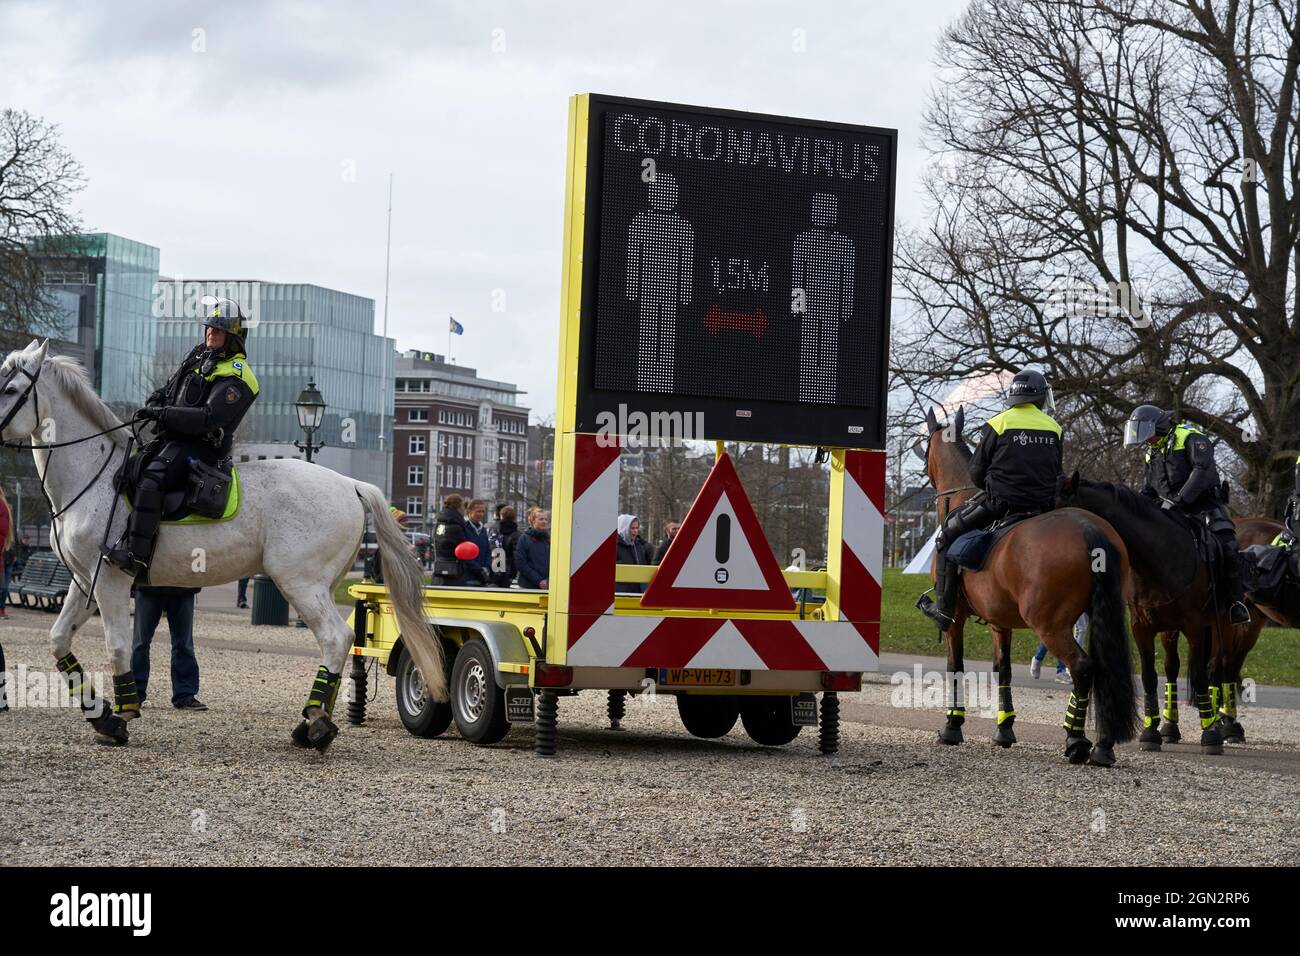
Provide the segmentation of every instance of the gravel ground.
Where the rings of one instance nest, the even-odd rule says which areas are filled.
[[[977,742],[956,749],[933,746],[934,729],[845,722],[837,759],[820,758],[810,730],[785,749],[760,749],[738,729],[720,741],[697,741],[682,730],[672,700],[630,701],[625,733],[606,730],[602,692],[560,700],[560,756],[548,761],[533,757],[529,729],[515,730],[495,748],[474,748],[454,735],[427,741],[408,736],[396,718],[392,680],[382,676],[366,727],[344,729],[327,755],[296,751],[286,742],[316,667],[314,658],[283,652],[315,647],[309,632],[252,627],[237,615],[201,611],[196,624],[207,714],[171,710],[163,628],[155,641],[155,680],[143,719],[132,722],[130,748],[96,747],[77,712],[66,707],[22,709],[0,715],[0,864],[317,864],[326,859],[367,864],[494,863],[797,864],[1222,864],[1300,864],[1300,783],[1295,775],[1234,768],[1231,756],[1201,760],[1125,751],[1114,770],[1067,766],[1055,744],[1024,742],[1005,752]],[[0,631],[10,667],[51,672],[44,615],[15,612]],[[1254,707],[1248,722],[1255,748],[1295,751],[1297,715]],[[1058,725],[1063,693],[1052,687],[1016,694],[1021,724]],[[90,624],[75,649],[89,671],[103,671],[106,660],[97,622]],[[891,688],[883,674],[862,695],[866,702],[887,703]],[[224,645],[248,641],[247,651]]]

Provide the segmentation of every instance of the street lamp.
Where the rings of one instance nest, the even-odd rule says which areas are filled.
[[[313,462],[313,453],[324,446],[323,442],[312,443],[313,434],[321,427],[326,405],[321,394],[314,383],[309,381],[308,386],[303,390],[295,403],[295,407],[299,423],[306,436],[306,442],[295,442],[295,447],[304,453],[308,462]]]

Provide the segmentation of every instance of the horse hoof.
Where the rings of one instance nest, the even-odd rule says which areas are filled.
[[[1208,755],[1220,755],[1224,753],[1223,738],[1215,727],[1211,726],[1203,731],[1200,743],[1202,753]]]
[[[105,746],[126,746],[129,738],[126,721],[114,714],[108,714],[90,722],[96,735],[95,742]]]
[[[1016,737],[1013,730],[1009,725],[1005,726],[999,725],[996,729],[993,738],[994,744],[1005,749],[1010,748],[1016,741]]]
[[[1153,727],[1147,727],[1141,733],[1139,737],[1139,747],[1141,751],[1156,752],[1160,752],[1162,745],[1162,738],[1159,732]]]
[[[939,733],[937,742],[942,745],[958,745],[964,742],[964,738],[961,728],[957,726],[945,726]]]
[[[1068,738],[1065,753],[1066,758],[1071,764],[1080,765],[1085,763],[1088,759],[1093,746],[1091,742],[1085,737]]]
[[[143,715],[138,711],[133,710],[129,711],[124,711],[118,716],[124,721],[129,721],[138,719]]]
[[[307,735],[310,746],[320,752],[324,752],[338,735],[339,729],[327,716],[321,715],[311,722],[308,728]]]
[[[291,734],[291,743],[296,747],[304,749],[310,749],[311,745],[308,736],[308,722],[303,719]]]
[[[1089,755],[1088,761],[1091,765],[1105,767],[1109,767],[1114,766],[1116,759],[1112,745],[1100,743],[1094,745]]]
[[[1232,718],[1222,718],[1219,724],[1222,738],[1225,743],[1245,743],[1246,739],[1242,725],[1236,720]]]
[[[1161,722],[1159,729],[1159,734],[1165,742],[1172,743],[1177,742],[1181,740],[1181,734],[1177,723],[1165,720]]]

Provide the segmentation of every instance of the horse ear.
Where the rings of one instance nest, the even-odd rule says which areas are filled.
[[[930,433],[938,430],[940,426],[935,415],[933,407],[929,407],[926,411],[925,419]]]
[[[954,421],[954,432],[959,437],[962,435],[964,427],[964,405],[958,407]]]
[[[1068,493],[1072,495],[1077,491],[1080,479],[1080,473],[1076,468],[1067,481],[1066,486]]]
[[[912,451],[922,463],[928,463],[928,458],[926,449],[923,447],[923,443],[919,441],[912,445]]]
[[[49,343],[48,338],[38,346],[33,357],[34,362],[33,369],[38,368],[43,364],[48,350]],[[37,342],[33,340],[32,346],[36,346]]]

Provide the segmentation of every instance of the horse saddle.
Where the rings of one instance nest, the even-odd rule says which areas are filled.
[[[1241,566],[1244,590],[1250,598],[1258,603],[1270,604],[1278,596],[1288,575],[1294,580],[1300,581],[1300,550],[1270,545],[1251,545],[1241,552]]]
[[[981,570],[994,545],[1011,529],[1028,518],[1036,516],[1033,512],[1009,514],[995,521],[989,528],[966,532],[956,538],[946,551],[946,557],[963,569],[974,571]]]
[[[234,472],[232,459],[226,458],[212,466],[197,460],[190,460],[186,484],[178,489],[164,489],[161,520],[165,522],[216,520],[231,517],[238,509],[238,479]],[[148,458],[146,453],[137,453],[123,463],[114,474],[114,485],[132,507],[141,471]]]

